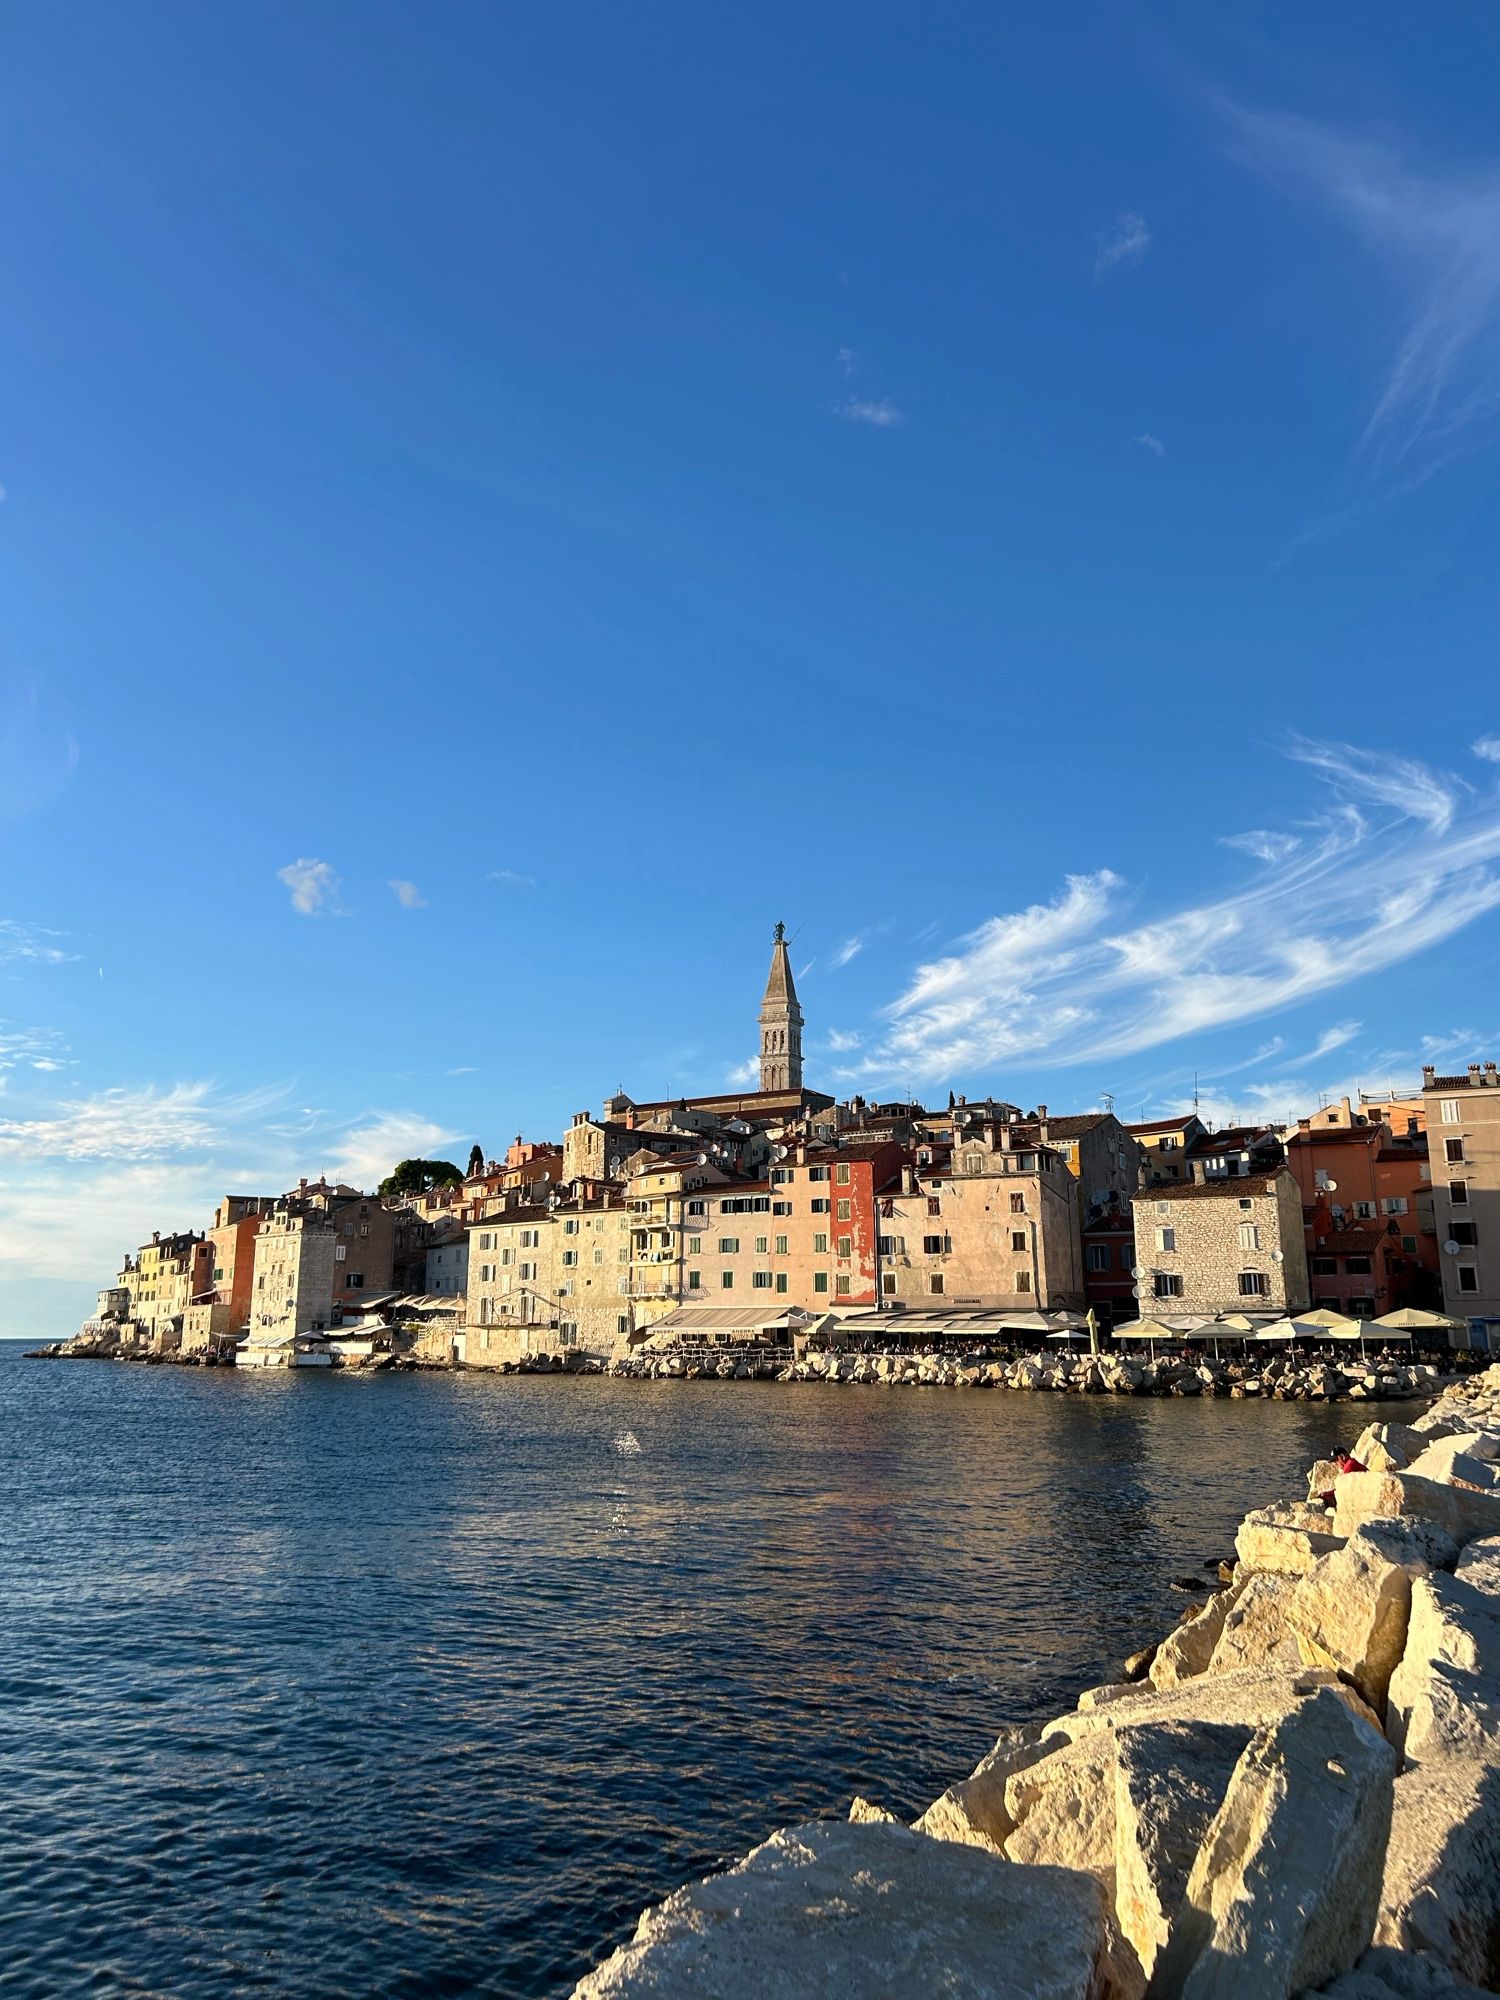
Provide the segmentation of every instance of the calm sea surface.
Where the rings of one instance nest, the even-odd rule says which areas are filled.
[[[1306,1463],[1369,1419],[1362,1409],[793,1385],[207,1371],[31,1361],[0,1343],[0,1981],[11,2000],[34,1995],[557,1996],[652,1900],[797,1818],[845,1810],[854,1791],[911,1814],[978,1760],[1003,1720],[1059,1710],[1181,1611],[1171,1580],[1226,1552],[1243,1509],[1298,1490]]]

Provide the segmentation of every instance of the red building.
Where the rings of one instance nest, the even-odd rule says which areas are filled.
[[[1096,1312],[1101,1327],[1108,1328],[1139,1315],[1132,1271],[1136,1262],[1133,1211],[1130,1201],[1112,1196],[1107,1203],[1091,1208],[1083,1224],[1084,1279],[1086,1304]]]
[[[1428,1305],[1440,1297],[1439,1250],[1434,1226],[1425,1134],[1410,1132],[1397,1137],[1383,1120],[1324,1126],[1303,1118],[1286,1142],[1286,1159],[1302,1194],[1314,1304],[1332,1306],[1359,1316],[1375,1316],[1400,1305]]]

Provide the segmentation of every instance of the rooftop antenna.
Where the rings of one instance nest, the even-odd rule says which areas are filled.
[[[1199,1084],[1198,1072],[1195,1067],[1193,1087],[1193,1107],[1196,1115],[1199,1111],[1200,1107]]]
[[[1114,1095],[1110,1092],[1106,1091],[1101,1093],[1101,1102],[1106,1113],[1113,1115],[1115,1103]]]

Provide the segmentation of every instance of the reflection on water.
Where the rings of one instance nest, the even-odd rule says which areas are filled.
[[[654,1898],[794,1818],[844,1809],[855,1790],[910,1814],[978,1759],[1002,1720],[1058,1710],[1181,1612],[1170,1581],[1227,1552],[1244,1508],[1298,1489],[1306,1463],[1371,1417],[1368,1409],[773,1385],[257,1374],[34,1363],[1,1346],[0,1781],[7,1807],[0,1890],[10,1927],[7,1993],[145,1991],[193,2000],[251,1990],[286,1995],[556,1994]]]

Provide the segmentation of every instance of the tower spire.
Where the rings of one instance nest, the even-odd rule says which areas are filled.
[[[762,1091],[800,1090],[802,1083],[801,1033],[804,1023],[796,994],[783,922],[777,922],[774,933],[771,962],[766,988],[758,1017],[760,1032],[760,1087]]]

